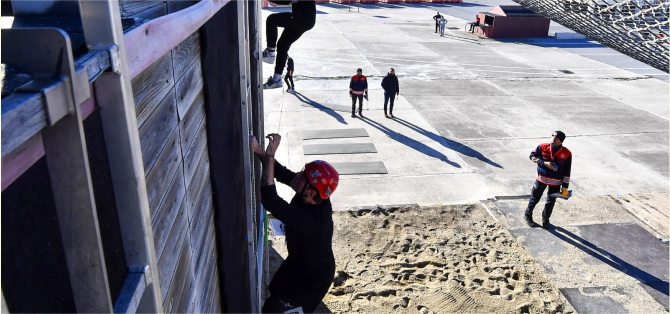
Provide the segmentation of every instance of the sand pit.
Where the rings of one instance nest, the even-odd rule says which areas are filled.
[[[333,244],[336,258],[337,269],[333,284],[323,301],[325,306],[318,309],[322,312],[345,313],[351,312],[368,313],[570,313],[575,311],[556,288],[546,278],[540,265],[516,241],[512,236],[489,216],[484,208],[478,205],[449,206],[434,208],[410,208],[363,210],[334,213],[335,231]],[[276,254],[270,256],[270,276],[287,254],[283,237],[270,237]]]

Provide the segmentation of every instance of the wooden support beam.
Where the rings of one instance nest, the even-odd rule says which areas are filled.
[[[232,1],[211,18],[202,28],[201,39],[203,46],[202,68],[203,72],[210,160],[215,160],[211,166],[211,177],[214,196],[215,224],[217,240],[218,269],[220,273],[221,291],[226,291],[221,297],[224,312],[243,313],[251,312],[251,302],[249,294],[249,276],[246,221],[245,162],[243,142],[247,142],[248,132],[242,128],[241,116],[243,111],[240,95],[240,62],[238,46],[230,44],[238,42],[238,32],[231,31],[221,32],[222,29],[231,30],[237,29],[238,7],[243,1]]]
[[[112,179],[126,261],[129,266],[145,265],[149,267],[146,275],[148,284],[145,294],[138,306],[138,312],[163,312],[156,255],[151,224],[151,215],[148,202],[139,135],[131,85],[130,81],[131,77],[126,54],[126,47],[117,0],[100,0],[98,1],[79,1],[80,13],[87,45],[95,49],[117,48],[118,60],[115,72],[106,72],[97,79],[94,85],[97,103],[100,109]]]
[[[41,133],[37,133],[6,155],[2,157],[2,189],[3,191],[38,160],[44,155],[44,146],[43,146]]]
[[[196,4],[184,9],[150,21],[135,28],[124,35],[128,62],[130,71],[129,73],[131,78],[136,76],[155,61],[185,40],[191,34],[196,31],[231,0],[202,0]]]
[[[145,275],[148,269],[148,266],[136,266],[130,268],[129,272],[121,292],[114,306],[114,313],[136,313],[142,297],[147,286],[146,282],[147,282]]]

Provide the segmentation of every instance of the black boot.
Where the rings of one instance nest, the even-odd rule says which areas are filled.
[[[549,218],[547,218],[543,217],[542,220],[542,228],[547,229],[551,226],[550,221],[549,223]]]
[[[531,215],[524,215],[524,217],[526,224],[530,227],[534,227],[535,224],[534,223]]]

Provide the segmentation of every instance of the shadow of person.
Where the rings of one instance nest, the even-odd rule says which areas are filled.
[[[493,166],[499,168],[503,168],[502,166],[494,162],[487,158],[477,151],[465,145],[455,141],[446,138],[440,135],[426,130],[407,121],[396,117],[392,119],[392,120],[413,130],[414,131],[423,135],[434,141],[439,143],[446,148],[450,149],[467,156],[476,158]]]
[[[336,119],[339,122],[343,124],[348,124],[341,115],[334,111],[334,109],[330,108],[312,100],[299,92],[294,92],[293,94],[295,95],[297,99],[306,104],[312,107],[316,108],[325,113]]]
[[[388,136],[394,140],[406,146],[422,153],[426,155],[431,157],[436,158],[447,163],[452,166],[458,168],[462,167],[457,163],[449,160],[447,156],[436,150],[422,143],[404,135],[400,133],[396,132],[377,122],[366,117],[359,118],[365,123],[381,131]]]
[[[268,257],[269,261],[268,272],[267,274],[268,278],[272,278],[285,259],[273,248],[272,244],[268,246]],[[315,313],[332,313],[326,305],[322,302],[316,307],[314,314]],[[265,292],[264,295],[266,298],[270,296],[270,292],[266,290],[268,287],[270,281],[265,281],[262,285]],[[266,302],[264,298],[263,303]],[[268,283],[267,285],[264,283]]]
[[[669,295],[669,283],[623,260],[603,249],[586,240],[563,228],[553,225],[546,230],[563,241],[574,246],[604,263],[614,268],[643,283],[651,288],[660,292],[667,296]]]

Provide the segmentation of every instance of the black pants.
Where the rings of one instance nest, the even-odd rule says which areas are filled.
[[[549,187],[546,201],[545,205],[544,210],[542,214],[543,219],[549,219],[551,215],[556,201],[556,197],[548,197],[552,194],[560,191],[561,186],[549,186],[536,180],[534,185],[532,189],[531,195],[528,206],[525,212],[525,215],[532,215],[533,210],[540,200],[547,186]]]
[[[392,93],[384,92],[384,112],[386,115],[387,111],[387,104],[389,101],[390,99],[390,111],[388,111],[392,114],[394,103],[395,97],[395,93]]]
[[[470,32],[474,32],[475,27],[480,25],[478,24],[480,23],[472,23],[470,27],[470,31],[469,29]]]
[[[272,294],[265,302],[262,308],[262,313],[313,313],[321,301],[321,300],[314,302],[305,302],[305,304],[287,304],[283,302],[276,294]]]
[[[303,33],[314,27],[315,20],[307,21],[300,20],[298,17],[293,15],[293,13],[286,12],[270,14],[266,21],[266,27],[267,47],[276,47],[276,57],[275,74],[281,74],[286,64],[288,52],[292,43],[299,39]],[[277,43],[278,27],[283,27],[284,30]]]
[[[359,108],[358,112],[361,113],[363,109],[363,95],[359,95],[353,94],[351,95],[352,101],[352,113],[353,115],[356,111],[356,101],[358,98],[359,102]]]
[[[284,81],[285,81],[288,87],[289,88],[294,89],[294,85],[292,77],[292,76],[291,74],[290,76],[288,71],[287,73],[284,77]],[[290,85],[289,83],[290,80]]]
[[[440,22],[436,21],[435,27],[435,31],[437,34],[439,27],[439,23]]]

